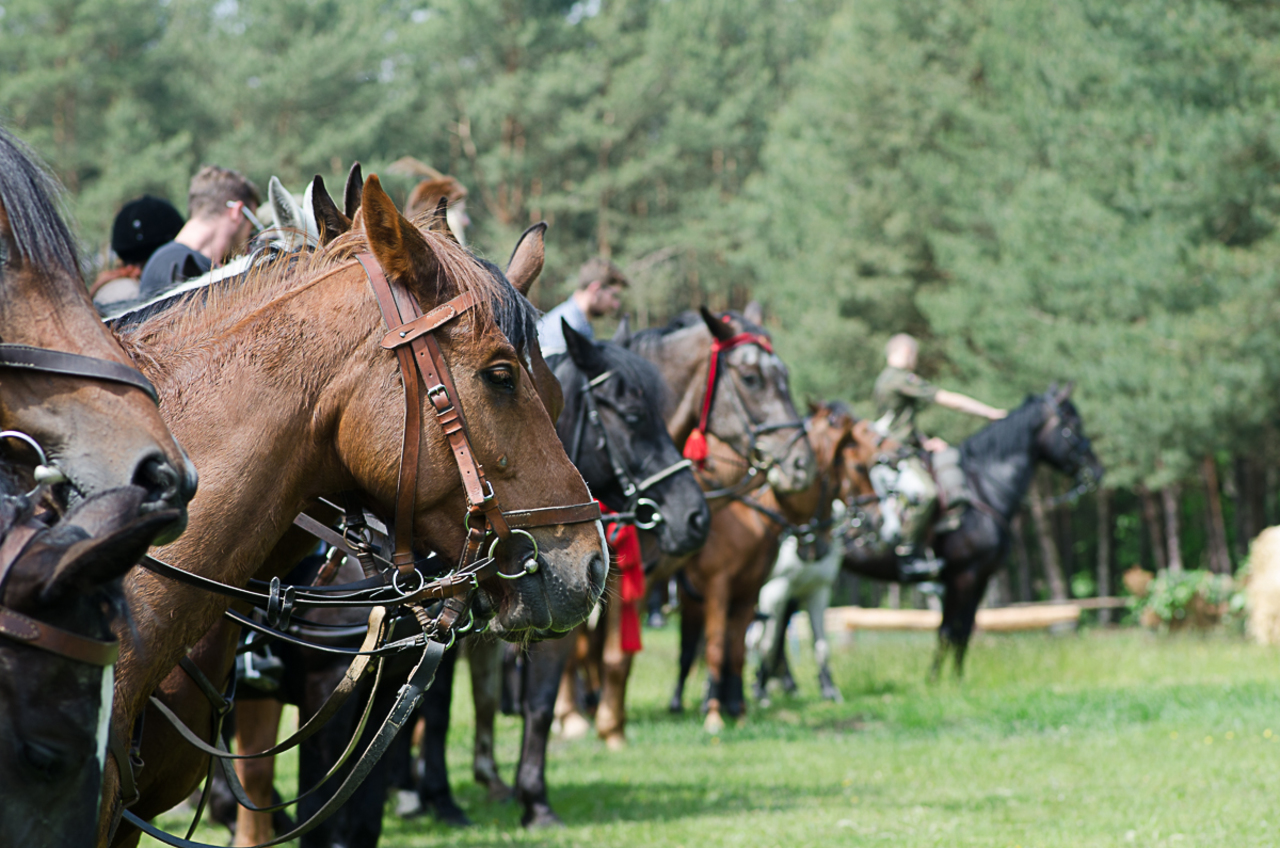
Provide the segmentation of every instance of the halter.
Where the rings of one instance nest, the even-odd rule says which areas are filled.
[[[634,524],[638,529],[651,530],[665,520],[658,504],[650,498],[644,496],[647,491],[661,482],[693,465],[692,460],[686,458],[671,464],[638,482],[631,472],[601,419],[593,389],[615,376],[613,371],[607,371],[588,381],[584,378],[582,391],[584,414],[579,418],[574,430],[574,437],[570,452],[570,460],[577,466],[580,457],[581,437],[588,424],[596,429],[602,439],[613,474],[621,486],[627,501],[622,511],[608,515],[611,522],[621,524]]]
[[[754,344],[768,353],[773,354],[772,342],[762,334],[743,332],[723,341],[717,338],[712,341],[707,381],[699,422],[685,442],[683,456],[691,461],[698,470],[704,470],[709,451],[705,436],[708,431],[709,420],[719,380],[721,354],[745,344]],[[759,436],[786,429],[797,429],[797,434],[784,445],[787,450],[805,434],[804,420],[798,420],[766,425],[756,425],[747,414],[747,423],[750,439],[746,461],[747,471],[739,484],[703,493],[708,500],[720,497],[734,497],[751,488],[751,484],[760,471],[767,471],[772,464],[772,457],[762,457],[755,448]]]
[[[21,344],[0,343],[0,368],[31,371],[62,376],[78,377],[126,385],[141,390],[158,406],[158,395],[152,383],[139,371],[129,366],[110,360]]]

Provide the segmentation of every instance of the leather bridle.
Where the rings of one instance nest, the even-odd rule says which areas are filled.
[[[659,504],[644,494],[659,483],[684,470],[692,467],[693,461],[686,458],[671,464],[641,480],[637,480],[628,468],[625,459],[611,437],[600,416],[594,389],[615,376],[613,371],[607,371],[590,380],[584,377],[581,393],[583,403],[582,413],[575,424],[569,458],[575,465],[579,465],[582,437],[588,425],[593,427],[601,437],[611,469],[627,500],[623,510],[609,515],[610,523],[631,524],[642,530],[652,530],[665,520]]]
[[[130,366],[110,360],[44,348],[12,343],[0,343],[0,368],[30,371],[60,376],[73,377],[116,383],[139,389],[158,405],[158,395],[152,383],[140,372]]]

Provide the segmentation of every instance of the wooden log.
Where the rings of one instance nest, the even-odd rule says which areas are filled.
[[[891,609],[872,609],[856,607],[834,607],[827,611],[826,625],[831,630],[933,631],[941,625],[941,613],[929,610]],[[976,625],[978,629],[994,632],[1008,632],[1049,628],[1054,626],[1078,623],[1082,606],[1072,603],[1054,604],[1020,606],[978,610]]]

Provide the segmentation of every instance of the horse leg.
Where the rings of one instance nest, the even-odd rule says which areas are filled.
[[[257,753],[268,749],[276,742],[283,703],[273,698],[241,699],[236,706],[236,732],[237,752],[242,754]],[[274,757],[233,761],[236,773],[250,800],[258,807],[271,805],[274,776]],[[273,836],[272,815],[267,812],[256,812],[238,805],[233,846],[253,846],[267,841]]]
[[[746,662],[746,632],[754,618],[755,604],[739,602],[731,607],[726,629],[726,648],[722,684],[724,712],[735,719],[744,716],[746,709],[743,675]]]
[[[475,637],[468,641],[472,693],[475,711],[475,730],[473,764],[473,772],[476,782],[485,787],[492,802],[511,798],[512,791],[500,777],[494,754],[494,722],[502,692],[504,644],[493,638]]]
[[[678,675],[675,690],[669,705],[669,712],[678,713],[683,712],[683,695],[688,676],[696,659],[701,640],[704,616],[702,604],[694,600],[686,593],[681,592],[679,610],[680,618],[680,649]]]
[[[606,629],[604,636],[604,648],[602,658],[603,687],[596,717],[597,733],[611,750],[617,750],[625,746],[625,696],[631,665],[631,655],[624,652],[621,645],[621,601],[614,581],[602,623]]]
[[[822,698],[839,703],[843,701],[842,695],[832,678],[830,667],[830,648],[825,627],[825,613],[830,603],[831,585],[827,584],[814,590],[807,599],[805,604],[813,635],[815,656],[819,669],[819,681]]]
[[[703,592],[705,599],[705,619],[704,624],[705,656],[708,678],[706,707],[707,711],[703,729],[711,733],[718,733],[725,727],[721,711],[724,698],[723,675],[726,664],[726,641],[728,626],[730,588],[728,572],[722,570],[712,575]]]
[[[760,641],[760,660],[753,691],[755,698],[763,705],[767,705],[767,683],[777,672],[778,642],[784,638],[786,623],[783,616],[791,590],[790,582],[785,575],[778,575],[768,581],[761,590],[758,603],[759,611],[766,616],[763,626]]]
[[[583,738],[590,732],[590,721],[580,712],[577,694],[577,676],[580,658],[584,656],[588,637],[585,631],[585,625],[581,625],[563,639],[567,643],[564,662],[554,709],[554,722],[559,722],[559,735],[566,740],[573,740]]]
[[[448,778],[445,747],[450,719],[452,692],[458,652],[452,649],[446,652],[437,671],[433,685],[424,693],[421,709],[425,722],[425,731],[420,751],[420,772],[418,792],[422,808],[433,812],[437,819],[454,826],[469,826],[471,822],[452,796]]]
[[[531,644],[524,666],[524,730],[521,754],[516,776],[517,796],[524,807],[521,823],[525,828],[538,828],[563,824],[549,804],[546,786],[545,773],[548,740],[564,669],[575,647],[575,638],[571,635],[560,639]]]

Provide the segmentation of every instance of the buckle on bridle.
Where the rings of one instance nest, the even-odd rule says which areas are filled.
[[[428,388],[426,393],[428,398],[431,402],[438,412],[442,412],[452,406],[452,403],[447,388],[442,384],[438,383]],[[443,402],[439,401],[438,398],[443,398]]]

